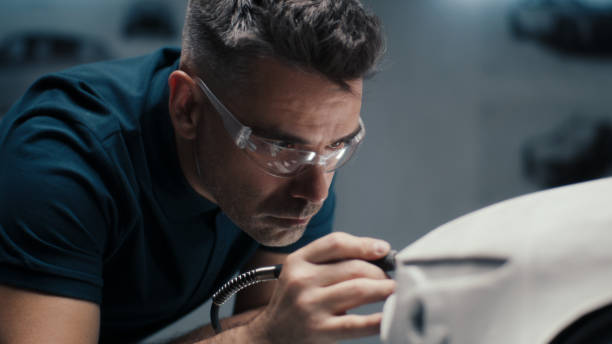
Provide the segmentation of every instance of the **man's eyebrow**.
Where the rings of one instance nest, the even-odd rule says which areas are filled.
[[[361,122],[360,122],[355,130],[347,135],[344,136],[332,142],[335,142],[348,141],[352,139],[360,133],[362,129]]]
[[[298,144],[306,145],[310,143],[309,141],[303,138],[297,136],[290,133],[285,132],[277,128],[270,128],[266,129],[259,127],[254,126],[252,129],[254,133],[258,136],[268,139],[276,141],[280,141]]]
[[[254,126],[252,129],[254,133],[258,136],[271,140],[289,142],[289,143],[305,145],[311,144],[312,143],[305,139],[290,133],[285,132],[281,129],[275,128],[266,129]],[[347,141],[355,137],[362,129],[360,123],[355,130],[348,134],[331,142],[335,143],[336,142]]]

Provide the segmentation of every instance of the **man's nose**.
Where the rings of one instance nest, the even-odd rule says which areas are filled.
[[[325,172],[324,166],[314,165],[307,168],[308,169],[295,177],[291,185],[291,197],[304,199],[314,203],[322,203],[327,198],[331,180],[333,177],[333,173]]]

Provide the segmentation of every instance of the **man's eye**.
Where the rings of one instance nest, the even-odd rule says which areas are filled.
[[[328,146],[329,149],[334,150],[338,150],[344,147],[346,143],[347,142],[342,141],[338,141]]]
[[[283,148],[295,149],[296,147],[297,146],[293,143],[284,141],[278,141],[274,143]]]

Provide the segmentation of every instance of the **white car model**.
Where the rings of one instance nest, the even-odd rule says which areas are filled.
[[[438,228],[406,248],[396,256],[397,292],[385,303],[381,334],[383,342],[393,344],[537,344],[545,343],[564,344],[612,344],[612,177],[530,194],[493,205],[462,217]]]

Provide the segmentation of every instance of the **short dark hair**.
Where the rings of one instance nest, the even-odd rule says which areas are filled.
[[[258,58],[272,57],[304,70],[317,72],[343,87],[348,88],[346,81],[365,77],[375,72],[378,61],[384,53],[384,41],[380,21],[357,0],[189,0],[183,35],[182,68],[205,74],[207,78],[215,78],[211,82],[225,88],[230,82],[233,88],[246,76],[253,61]]]

